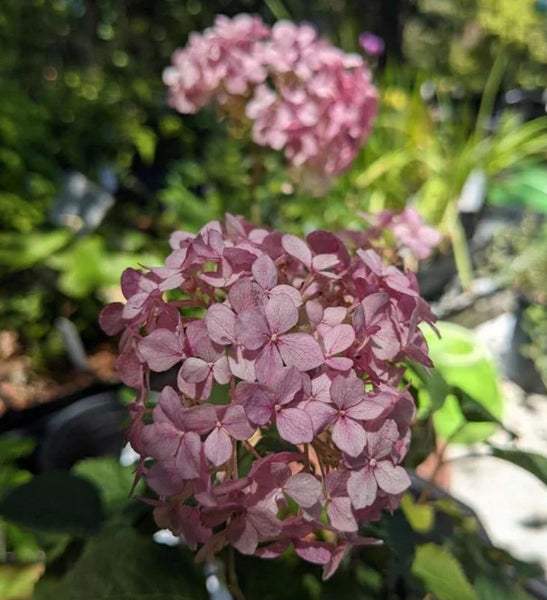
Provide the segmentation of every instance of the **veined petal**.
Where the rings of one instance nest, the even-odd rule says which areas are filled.
[[[213,465],[219,466],[227,462],[232,454],[233,446],[229,435],[221,427],[215,427],[206,440],[204,444],[204,449],[206,457],[210,460]]]
[[[303,333],[292,333],[281,336],[278,340],[277,345],[284,363],[288,366],[294,366],[300,371],[306,371],[317,367],[323,363],[325,359],[318,343],[311,335]]]
[[[183,479],[192,479],[199,478],[200,474],[200,456],[202,443],[198,434],[193,432],[188,432],[183,435],[181,443],[175,459],[177,469]]]
[[[261,254],[254,262],[252,266],[252,273],[256,282],[263,288],[268,290],[276,286],[278,280],[277,269],[273,260],[266,254]]]
[[[309,508],[318,502],[322,492],[322,487],[320,482],[312,475],[308,473],[297,473],[288,480],[284,487],[284,492],[286,493],[301,506],[305,508]]]
[[[270,337],[270,330],[265,316],[259,308],[251,308],[240,313],[236,320],[235,327],[236,336],[247,349],[254,350],[261,348],[267,343]]]
[[[329,356],[333,356],[345,350],[350,347],[355,339],[355,333],[353,327],[347,324],[341,324],[333,327],[328,331],[326,333],[323,338],[326,354]]]
[[[390,460],[383,460],[378,462],[374,470],[374,476],[380,488],[390,494],[399,494],[406,490],[411,485],[410,477],[403,467],[393,465]]]
[[[256,428],[251,425],[242,405],[232,405],[227,408],[222,424],[231,436],[238,440],[247,440],[252,436],[256,429]]]
[[[180,373],[183,379],[188,383],[198,383],[205,381],[211,371],[211,367],[208,363],[201,359],[196,357],[188,357],[183,364]]]
[[[354,532],[358,530],[358,525],[352,511],[351,502],[349,497],[340,496],[338,497],[332,498],[327,507],[327,514],[331,525],[338,530],[348,532]]]
[[[351,473],[348,481],[347,488],[351,502],[355,509],[361,509],[373,504],[374,500],[376,499],[378,486],[375,478],[371,470],[367,466],[365,468]]]
[[[272,333],[280,334],[286,332],[296,325],[298,321],[298,311],[290,297],[283,294],[278,294],[271,297],[267,302],[265,306],[265,313],[269,328]]]
[[[229,364],[228,357],[224,355],[214,362],[212,370],[214,378],[218,383],[222,385],[228,383],[230,380],[232,375]]]
[[[182,360],[183,356],[180,339],[175,333],[167,329],[156,329],[139,343],[139,352],[152,370],[158,372],[162,372],[167,370]]]
[[[366,445],[366,434],[364,429],[358,423],[351,419],[344,416],[338,418],[332,429],[332,439],[338,448],[350,456],[355,457],[359,455],[364,449]]]
[[[299,238],[291,234],[285,234],[282,238],[282,246],[286,253],[302,262],[306,267],[311,268],[312,262],[312,254],[307,244]]]
[[[296,408],[286,408],[277,412],[276,417],[276,423],[280,437],[289,442],[295,444],[308,443],[312,441],[314,435],[313,426],[310,416],[304,410]]]
[[[232,344],[235,340],[235,325],[236,315],[226,305],[217,303],[212,305],[208,310],[204,320],[207,327],[207,331],[211,339],[215,342],[222,345],[227,345]]]

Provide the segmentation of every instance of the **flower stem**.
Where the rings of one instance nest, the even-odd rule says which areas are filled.
[[[235,566],[235,553],[233,547],[229,546],[227,549],[227,554],[226,567],[228,588],[236,600],[246,600],[246,598],[239,586],[237,574]]]

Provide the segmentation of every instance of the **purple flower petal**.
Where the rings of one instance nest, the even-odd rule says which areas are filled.
[[[274,262],[267,254],[264,254],[255,260],[252,266],[252,273],[257,283],[263,288],[268,290],[277,285],[278,278],[277,269]]]
[[[269,329],[272,333],[279,334],[286,332],[296,325],[298,321],[298,311],[290,297],[281,294],[270,297],[265,306],[265,313],[267,321],[269,325]]]
[[[188,432],[183,435],[181,443],[175,459],[176,466],[180,474],[183,479],[193,479],[200,477],[200,470],[201,462],[200,457],[202,445],[199,434],[192,432]]]
[[[257,425],[264,425],[271,419],[274,401],[273,392],[265,386],[257,383],[240,382],[236,388],[236,396],[243,405],[246,415],[251,422]]]
[[[294,545],[296,554],[305,560],[312,563],[322,565],[328,563],[332,556],[331,546],[325,542],[317,542],[305,540],[295,540]]]
[[[235,340],[235,322],[236,316],[225,304],[213,304],[208,310],[204,320],[207,327],[207,331],[211,339],[215,342],[222,345],[227,345],[232,344]]]
[[[352,511],[351,502],[349,497],[334,497],[329,503],[327,509],[327,514],[331,525],[335,528],[341,531],[354,532],[358,530],[358,525]]]
[[[325,361],[325,364],[329,367],[334,370],[343,371],[348,371],[354,366],[354,362],[352,359],[344,357],[333,357],[335,358],[330,358]]]
[[[353,457],[358,456],[364,449],[366,445],[366,434],[364,429],[352,419],[345,417],[339,417],[334,425],[332,429],[332,440],[340,450]]]
[[[225,355],[219,358],[213,365],[212,369],[214,377],[217,382],[222,385],[226,384],[231,380],[232,375],[229,364],[228,357]]]
[[[282,246],[286,253],[302,262],[310,270],[312,263],[312,254],[307,244],[299,238],[290,234],[285,234],[282,238]]]
[[[342,352],[351,346],[355,339],[355,332],[352,326],[347,324],[341,324],[335,326],[326,333],[323,338],[326,353],[328,356],[332,356],[341,352]]]
[[[270,337],[270,330],[264,314],[258,308],[246,309],[238,315],[235,326],[236,337],[250,350],[255,350],[260,348],[267,343]]]
[[[294,444],[308,443],[312,441],[314,435],[312,422],[310,417],[304,410],[296,408],[287,408],[279,411],[276,416],[276,422],[279,434],[282,439]]]
[[[233,448],[232,442],[229,435],[221,428],[215,427],[206,440],[204,444],[204,449],[206,457],[210,460],[213,465],[219,466],[228,461],[232,454]]]
[[[367,466],[365,468],[351,473],[348,481],[347,488],[351,502],[355,509],[361,509],[366,507],[372,505],[376,498],[378,486],[375,478],[371,470]]]
[[[302,507],[307,508],[312,506],[318,502],[322,492],[322,487],[320,482],[312,475],[308,473],[297,473],[290,478],[284,487],[284,492],[285,492]]]
[[[184,380],[189,383],[199,383],[205,381],[211,371],[212,367],[202,359],[194,357],[188,357],[183,364],[180,373]]]
[[[392,494],[398,494],[403,492],[410,486],[411,482],[408,473],[400,466],[395,466],[388,460],[383,460],[378,462],[373,472],[379,487],[386,492]]]
[[[294,366],[300,371],[306,371],[317,367],[324,362],[324,356],[318,343],[311,335],[302,333],[292,333],[281,336],[278,340],[278,348],[284,363],[288,366]]]
[[[222,422],[223,426],[231,436],[238,440],[246,440],[250,438],[255,431],[255,428],[251,425],[242,405],[232,405],[227,408],[225,416]]]
[[[179,337],[172,331],[165,329],[156,329],[139,343],[139,350],[142,356],[152,370],[158,372],[162,372],[167,370],[182,360],[183,356],[182,345]]]
[[[325,429],[336,419],[337,411],[332,405],[316,400],[308,402],[302,407],[311,418],[315,435],[316,435]]]

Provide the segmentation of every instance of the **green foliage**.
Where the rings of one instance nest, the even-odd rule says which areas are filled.
[[[518,450],[495,448],[497,447],[491,447],[492,455],[496,457],[512,463],[524,469],[539,479],[543,483],[547,486],[547,457],[537,453]]]
[[[445,549],[434,544],[426,544],[417,548],[416,555],[412,567],[412,573],[424,581],[427,589],[431,591],[439,600],[477,600],[477,596],[456,559]]]
[[[134,479],[134,474],[131,468],[123,467],[116,461],[111,458],[102,457],[100,458],[91,458],[83,460],[76,464],[72,471],[75,474],[90,481],[100,492],[103,505],[108,513],[113,513],[124,508],[130,502],[129,493],[132,487]],[[134,493],[137,497],[143,490],[142,480],[134,491]]]
[[[51,600],[59,598],[71,600],[205,600],[207,596],[203,582],[197,575],[187,552],[155,544],[150,537],[143,536],[128,528],[107,530],[89,541],[75,566],[55,585],[38,586],[34,596],[35,600]]]
[[[37,476],[28,482],[7,492],[0,501],[0,515],[13,523],[39,531],[71,534],[77,536],[90,534],[99,530],[104,515],[99,495],[95,487],[87,481],[64,472],[54,471]]]
[[[507,0],[461,0],[457,3],[446,0],[418,0],[416,13],[405,24],[403,36],[404,55],[412,65],[430,74],[444,90],[457,90],[463,86],[466,90],[481,91],[490,69],[491,62],[501,48],[508,48],[512,58],[505,75],[507,88],[518,85],[528,88],[540,88],[546,86],[545,67],[547,63],[547,41],[545,37],[545,18],[536,8],[535,0],[523,0],[517,3]]]
[[[496,430],[496,426],[503,427],[500,421],[503,409],[503,403],[498,384],[498,376],[494,364],[486,355],[469,330],[451,323],[441,322],[437,324],[441,334],[440,338],[426,330],[425,335],[429,345],[430,355],[436,367],[432,377],[422,377],[422,385],[419,390],[420,416],[434,411],[433,420],[438,436],[456,443],[468,443],[485,439]]]
[[[43,572],[43,565],[39,563],[38,564],[18,566],[12,565],[0,565],[0,597],[4,600],[24,600],[30,598],[35,584]]]

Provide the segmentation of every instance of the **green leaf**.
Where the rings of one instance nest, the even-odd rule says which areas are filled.
[[[42,261],[65,246],[73,235],[72,232],[66,229],[58,229],[47,233],[38,232],[22,235],[19,233],[4,233],[0,234],[0,265],[8,267],[12,270],[18,270],[28,268],[37,263]]]
[[[512,463],[526,470],[535,476],[547,486],[547,457],[533,452],[527,452],[519,450],[507,450],[498,448],[491,446],[492,455],[496,457]]]
[[[435,513],[434,508],[430,505],[424,504],[420,504],[414,501],[412,495],[407,493],[403,497],[401,501],[401,507],[410,525],[414,531],[421,533],[425,533],[431,530],[435,519]]]
[[[0,464],[3,465],[9,464],[19,458],[30,455],[37,443],[31,438],[27,437],[16,437],[6,436],[1,438],[0,439]]]
[[[105,509],[111,513],[122,508],[132,501],[129,495],[134,479],[133,467],[123,467],[116,459],[107,457],[101,457],[99,458],[90,458],[79,462],[73,467],[72,472],[88,480],[92,483],[99,489]],[[141,487],[143,482],[141,481],[138,487]]]
[[[44,570],[43,564],[39,563],[37,564],[21,566],[11,565],[0,565],[0,597],[3,600],[25,600],[32,597],[33,590],[36,583],[41,576]]]
[[[412,565],[412,573],[423,581],[427,590],[436,596],[440,600],[478,600],[477,596],[466,577],[458,561],[444,548],[432,543],[428,543],[417,548],[414,561]]]
[[[533,598],[522,589],[518,584],[505,581],[499,581],[490,579],[484,576],[479,575],[475,582],[475,589],[479,600],[533,600]]]
[[[80,536],[92,534],[98,531],[102,523],[103,513],[99,493],[91,483],[81,478],[62,471],[53,471],[37,476],[31,481],[9,491],[0,502],[0,515],[18,525],[39,531],[63,533]]]
[[[501,420],[491,413],[488,409],[469,394],[460,388],[453,386],[451,390],[459,405],[461,411],[466,421],[472,423],[487,422],[496,424],[506,432],[513,438],[517,437],[514,432],[505,427]]]
[[[201,600],[207,598],[204,578],[201,574],[201,568],[194,566],[190,553],[182,552],[180,548],[169,548],[154,543],[151,538],[140,535],[128,528],[118,529],[117,528],[89,541],[74,568],[55,586],[48,582],[43,586],[39,585],[33,600],[56,600],[60,598],[64,600]]]

